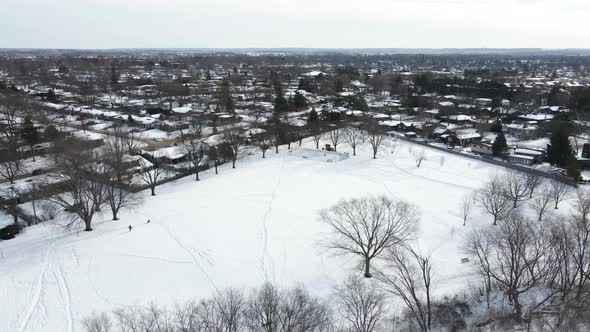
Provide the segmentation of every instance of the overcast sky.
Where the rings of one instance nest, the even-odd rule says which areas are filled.
[[[590,48],[590,25],[588,19],[590,0],[2,0],[0,4],[3,14],[0,20],[0,48],[247,48],[251,47],[362,48]]]

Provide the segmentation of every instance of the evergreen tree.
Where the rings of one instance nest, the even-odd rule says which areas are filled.
[[[302,109],[306,107],[307,106],[307,102],[306,98],[301,94],[302,93],[296,92],[293,103],[296,109]]]
[[[318,120],[318,114],[314,107],[312,109],[309,115],[308,120],[308,124],[316,123]]]
[[[50,89],[47,93],[47,100],[52,103],[54,103],[58,102],[57,96],[55,94],[53,90],[54,89]]]
[[[566,163],[567,175],[577,180],[581,177],[581,172],[580,167],[577,160],[572,156],[573,157],[570,157]]]
[[[39,143],[39,133],[32,120],[30,114],[26,114],[22,124],[21,131],[21,136],[24,141],[30,146],[31,152],[33,155],[33,161],[35,161],[33,150],[35,144]]]
[[[493,124],[490,129],[491,132],[498,133],[498,134],[502,132],[502,123],[498,120],[496,120]]]
[[[508,148],[506,138],[503,132],[501,130],[497,135],[492,145],[492,152],[495,157],[499,156],[505,152]]]
[[[289,107],[287,101],[284,97],[281,83],[277,81],[274,86],[275,90],[274,112],[280,113],[283,112],[287,112]]]
[[[114,64],[112,64],[111,67],[111,84],[113,85],[117,85],[119,81],[119,75]]]
[[[343,79],[338,78],[335,83],[335,91],[336,93],[343,92],[344,90],[344,84],[342,80]]]
[[[570,131],[569,124],[564,121],[554,121],[548,149],[548,161],[552,164],[562,167],[568,167],[568,162],[569,164],[573,158],[575,161],[575,155],[569,141]]]
[[[224,79],[221,83],[220,96],[220,105],[223,111],[228,112],[232,112],[236,109],[235,108],[234,102],[231,94],[230,83],[228,79]]]

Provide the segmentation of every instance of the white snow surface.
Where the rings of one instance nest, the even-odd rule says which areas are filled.
[[[314,294],[326,295],[352,271],[359,273],[357,258],[333,255],[320,245],[328,229],[318,219],[318,210],[331,206],[341,199],[373,194],[383,194],[412,202],[422,209],[420,231],[416,244],[423,252],[433,254],[438,295],[466,286],[466,279],[473,275],[467,264],[460,264],[463,233],[474,227],[491,225],[491,218],[477,210],[467,227],[463,227],[459,206],[463,196],[478,187],[500,168],[481,162],[426,148],[429,158],[417,169],[411,152],[424,147],[398,141],[394,154],[388,145],[383,147],[376,160],[372,159],[369,145],[357,149],[357,156],[334,163],[294,156],[283,145],[279,154],[270,149],[264,160],[259,153],[237,161],[237,169],[231,169],[231,165],[222,165],[218,176],[212,171],[201,173],[201,181],[196,182],[192,176],[158,187],[157,196],[151,197],[148,190],[139,194],[144,201],[132,209],[123,210],[118,221],[110,221],[108,208],[94,220],[94,232],[82,232],[81,228],[67,229],[57,224],[46,223],[28,228],[14,240],[0,242],[0,289],[2,308],[0,312],[0,331],[82,331],[81,320],[94,311],[110,311],[126,305],[145,304],[154,301],[163,306],[208,296],[225,287],[254,287],[267,280],[286,287],[302,282]],[[312,141],[304,141],[304,148],[314,148]],[[341,144],[338,151],[351,152],[347,146]],[[442,167],[439,160],[444,154],[445,161]],[[68,218],[63,212],[59,217],[64,220]]]

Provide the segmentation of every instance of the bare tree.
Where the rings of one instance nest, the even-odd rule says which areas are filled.
[[[186,153],[192,169],[195,174],[195,180],[199,181],[200,168],[208,162],[208,156],[206,152],[206,147],[204,143],[192,139],[189,143],[184,145],[184,148]]]
[[[265,158],[265,154],[266,152],[270,147],[272,143],[271,140],[270,136],[265,133],[264,133],[260,136],[257,146],[258,144],[258,146],[262,152],[262,158]]]
[[[92,315],[86,318],[81,322],[87,332],[108,332],[112,331],[113,325],[109,316],[104,313],[100,314],[94,313]]]
[[[517,322],[523,322],[525,310],[521,301],[521,295],[531,291],[536,287],[543,285],[551,274],[555,263],[551,255],[551,244],[547,235],[547,229],[543,223],[537,223],[517,214],[512,214],[497,227],[476,230],[469,236],[466,247],[467,252],[476,257],[476,265],[479,272],[484,276],[489,276],[494,283],[508,298],[514,310],[514,317]],[[538,302],[543,303],[550,298],[545,298]]]
[[[421,331],[427,331],[431,329],[432,319],[431,283],[432,281],[432,266],[430,261],[430,257],[424,256],[410,248],[393,248],[389,250],[385,256],[386,266],[378,273],[376,278],[383,284],[384,289],[388,292],[401,299],[418,325]]]
[[[120,136],[126,149],[128,154],[131,155],[137,154],[141,146],[141,142],[140,142],[138,133],[135,132],[129,129],[116,129],[115,134],[116,135]]]
[[[106,171],[103,178],[105,185],[105,199],[111,209],[112,215],[112,220],[118,220],[118,214],[121,208],[134,205],[137,202],[131,192],[126,189],[125,177],[127,176],[127,169],[129,160],[127,159],[124,136],[120,135],[114,135],[107,140],[104,151],[103,160],[106,165]]]
[[[330,208],[322,210],[320,214],[320,219],[331,227],[332,237],[325,245],[341,254],[352,254],[362,257],[364,265],[364,275],[367,279],[372,276],[370,272],[370,261],[377,257],[385,250],[403,243],[414,235],[418,222],[418,211],[416,207],[404,201],[395,201],[383,196],[346,200],[342,200]]]
[[[587,190],[581,189],[576,189],[573,206],[576,213],[576,217],[580,219],[584,224],[588,220],[588,216],[590,213],[590,194]]]
[[[20,131],[20,119],[19,114],[22,110],[24,106],[24,102],[19,99],[9,99],[3,101],[4,105],[0,105],[0,132],[5,136],[9,151],[16,151],[18,144],[18,139]]]
[[[554,179],[549,182],[549,189],[552,194],[555,205],[554,209],[558,209],[558,204],[563,201],[569,198],[573,190],[570,186],[564,183]]]
[[[356,332],[376,332],[381,330],[386,313],[386,299],[384,295],[375,288],[369,285],[367,281],[354,276],[350,276],[341,287],[338,288],[336,293],[337,309],[340,315],[350,326],[350,330]]]
[[[534,193],[537,188],[542,185],[543,181],[543,178],[537,175],[536,175],[529,173],[525,173],[526,185],[529,189],[529,198],[533,198]]]
[[[473,193],[472,193],[465,195],[462,200],[461,209],[463,220],[463,226],[466,226],[466,223],[470,216],[472,212],[474,204],[475,204],[475,198]]]
[[[367,127],[367,139],[370,144],[372,148],[373,154],[373,159],[376,159],[377,154],[379,149],[385,138],[385,131],[375,122],[370,122]]]
[[[331,328],[332,322],[330,309],[317,298],[311,296],[302,286],[298,286],[290,290],[283,292],[279,305],[279,321],[280,331],[290,331],[313,332],[327,331]]]
[[[539,221],[543,220],[543,217],[553,202],[553,194],[549,191],[543,191],[538,195],[531,200],[529,204],[534,209]]]
[[[363,144],[365,140],[365,136],[364,132],[360,129],[355,127],[349,127],[345,129],[344,130],[344,141],[352,148],[353,152],[353,156],[356,156],[356,149],[359,145]]]
[[[241,129],[235,126],[224,130],[223,134],[224,136],[224,141],[227,145],[230,155],[232,162],[232,168],[235,168],[235,164],[238,157],[242,148],[244,143],[243,139],[241,135]]]
[[[16,177],[22,172],[24,165],[22,160],[17,152],[9,152],[8,152],[0,158],[0,176],[4,178],[13,184]]]
[[[416,167],[418,168],[420,167],[422,162],[428,159],[427,155],[424,149],[422,149],[418,152],[413,153],[414,158],[416,163]]]
[[[150,188],[152,196],[156,196],[155,189],[158,184],[160,179],[166,172],[165,168],[161,167],[159,160],[160,156],[157,154],[153,156],[153,163],[148,163],[145,159],[140,159],[140,165],[142,169],[140,175],[140,179]]]
[[[260,289],[253,291],[248,301],[245,313],[246,324],[250,329],[252,331],[274,332],[279,331],[279,315],[280,293],[276,287],[266,282]]]
[[[503,173],[499,178],[502,183],[504,193],[508,198],[512,200],[513,204],[513,208],[517,208],[517,203],[520,201],[526,200],[530,194],[530,188],[528,187],[529,183],[526,177],[521,173],[514,170],[510,170]]]
[[[494,176],[481,188],[477,192],[475,197],[476,201],[480,204],[484,211],[493,216],[494,221],[493,225],[497,225],[497,221],[506,218],[510,213],[512,209],[511,205],[511,201],[509,197],[505,195],[501,180],[496,176]]]
[[[316,146],[316,149],[319,149],[319,145],[324,136],[324,134],[322,131],[322,129],[319,124],[315,123],[316,124],[312,124],[310,129],[312,137],[312,139]]]
[[[214,298],[217,307],[221,317],[222,325],[222,331],[231,332],[236,332],[240,331],[243,319],[243,311],[246,305],[246,302],[243,294],[239,289],[229,288],[218,293]]]
[[[337,151],[337,147],[343,135],[342,130],[343,129],[335,129],[328,132],[328,137],[334,148],[334,151]]]
[[[93,152],[68,152],[61,158],[59,167],[60,171],[59,176],[62,180],[62,185],[65,191],[61,193],[57,193],[45,199],[60,206],[73,213],[69,225],[71,225],[79,221],[83,222],[85,226],[85,231],[92,231],[92,220],[95,214],[100,211],[105,202],[105,185],[103,181],[105,170],[105,166],[99,162],[102,158]]]
[[[210,146],[209,148],[208,155],[208,159],[214,163],[215,173],[217,176],[218,172],[218,168],[220,155],[219,154],[218,147],[214,146]]]

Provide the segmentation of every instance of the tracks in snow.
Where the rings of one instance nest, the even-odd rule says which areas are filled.
[[[18,331],[22,332],[26,331],[30,323],[32,318],[36,311],[38,306],[41,305],[44,300],[46,289],[46,282],[47,284],[46,276],[50,263],[50,255],[54,245],[55,241],[49,245],[49,246],[45,254],[42,265],[36,285],[34,289],[32,298],[31,302],[26,310],[25,318],[21,322]]]
[[[268,217],[272,211],[272,206],[275,200],[277,192],[281,182],[281,174],[284,168],[284,159],[282,159],[281,166],[277,180],[277,181],[271,195],[271,197],[267,204],[267,208],[262,218],[262,234],[263,246],[261,255],[260,259],[261,269],[264,277],[267,282],[269,278],[266,262],[268,259],[272,273],[273,281],[275,281],[274,262],[268,250],[268,222],[267,224]]]
[[[191,256],[195,266],[203,273],[205,277],[219,294],[219,289],[214,281],[210,276],[208,272],[204,269],[202,265],[197,258],[195,254],[192,250],[182,243],[176,236],[173,232],[171,232],[168,226],[161,223],[158,223],[178,245],[181,248]],[[201,256],[203,254],[197,254]]]
[[[68,331],[74,332],[73,326],[74,322],[72,308],[72,300],[69,286],[62,267],[60,263],[55,272],[56,277],[59,289],[60,296],[61,296],[64,303],[65,308]]]

